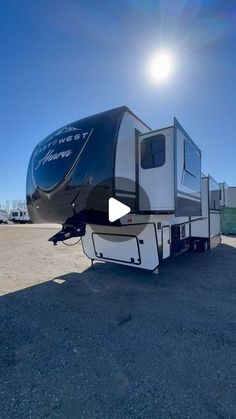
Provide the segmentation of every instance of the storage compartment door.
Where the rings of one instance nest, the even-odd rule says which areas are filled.
[[[93,233],[92,235],[95,253],[97,258],[105,259],[113,261],[117,261],[122,262],[139,265],[141,263],[141,259],[139,249],[138,239],[134,236],[110,234],[101,234]]]

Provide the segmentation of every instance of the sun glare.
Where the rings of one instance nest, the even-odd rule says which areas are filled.
[[[149,74],[153,81],[162,82],[166,81],[170,77],[173,70],[174,62],[173,58],[171,54],[167,52],[160,52],[155,55],[155,57],[154,55],[150,61],[148,70]]]

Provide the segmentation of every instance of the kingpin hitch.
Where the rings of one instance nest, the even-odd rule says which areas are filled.
[[[48,241],[52,241],[54,246],[56,246],[58,241],[64,241],[69,239],[73,237],[81,237],[85,235],[86,228],[86,224],[85,223],[77,224],[79,225],[69,224],[64,223],[62,226],[62,227],[61,231],[60,231],[48,239]]]

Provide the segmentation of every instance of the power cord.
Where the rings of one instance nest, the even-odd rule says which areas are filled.
[[[81,236],[78,241],[72,244],[64,243],[66,242],[62,241],[63,244],[70,247],[73,246],[77,245],[81,240]]]

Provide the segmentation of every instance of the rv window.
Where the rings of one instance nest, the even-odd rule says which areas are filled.
[[[12,212],[12,216],[15,217],[17,217],[18,216],[18,212]]]
[[[187,141],[186,140],[184,144],[185,164],[185,171],[186,171],[191,175],[195,177],[197,177],[199,173],[199,155],[196,149]]]
[[[200,156],[199,152],[191,145],[189,141],[185,140],[184,145],[184,169],[183,184],[188,187],[195,191],[199,192],[200,190],[200,177],[201,173]]]
[[[154,136],[146,138],[141,142],[141,168],[146,169],[160,167],[165,164],[165,137],[163,134],[159,134]]]

